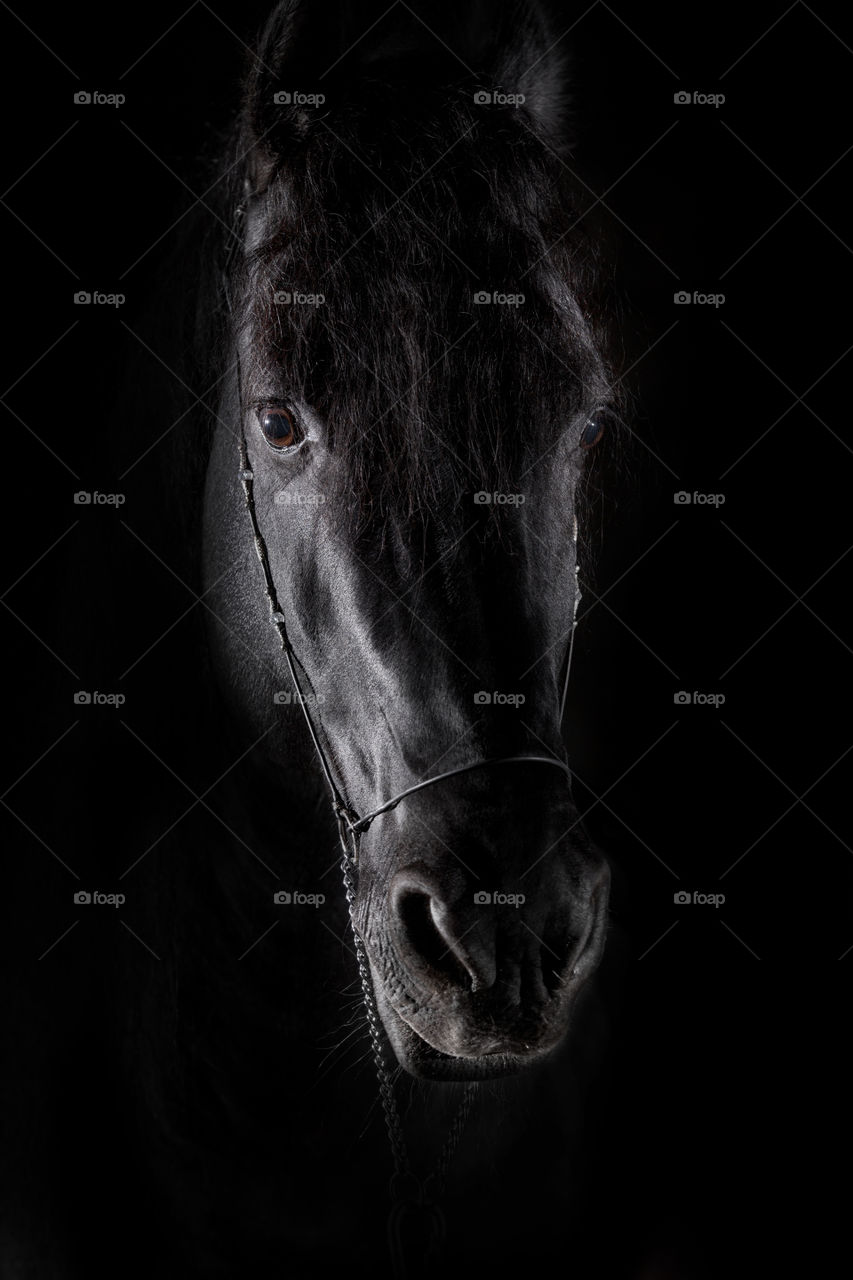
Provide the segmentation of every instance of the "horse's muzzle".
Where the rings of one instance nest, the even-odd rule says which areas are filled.
[[[458,869],[440,874],[417,862],[396,872],[389,883],[385,928],[369,931],[377,945],[367,945],[379,1010],[398,1060],[413,1074],[432,1078],[477,1079],[518,1072],[548,1056],[565,1038],[574,1002],[598,963],[603,950],[606,930],[609,871],[600,859],[578,876],[551,872],[533,879],[526,892],[476,888]]]

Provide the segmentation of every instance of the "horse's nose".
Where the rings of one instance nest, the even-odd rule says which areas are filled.
[[[453,875],[439,879],[433,872],[417,865],[398,870],[390,884],[391,929],[394,943],[408,975],[425,993],[484,993],[497,1007],[533,1010],[546,1003],[577,961],[580,941],[570,897],[559,880],[542,886],[528,899],[523,894],[479,892]]]
[[[448,894],[433,875],[418,867],[408,867],[397,872],[391,880],[389,898],[393,936],[399,953],[411,977],[421,986],[433,989],[448,982],[472,992],[488,989],[496,982],[494,922],[474,915],[458,904],[451,905]]]
[[[573,875],[555,861],[551,868],[539,867],[524,891],[496,888],[497,867],[490,890],[472,869],[445,862],[437,867],[418,861],[395,872],[390,881],[383,928],[372,932],[371,968],[380,976],[378,994],[403,1023],[433,1050],[456,1059],[475,1059],[487,1065],[508,1058],[528,1062],[552,1050],[564,1034],[573,1002],[599,960],[606,926],[607,868],[592,863],[582,876]],[[392,1039],[401,1034],[392,1020]]]

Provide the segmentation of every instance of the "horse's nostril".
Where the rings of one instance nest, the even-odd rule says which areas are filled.
[[[471,981],[469,973],[437,927],[433,916],[431,896],[422,892],[408,892],[400,897],[398,904],[399,917],[409,949],[416,955],[418,960],[456,984],[467,986]]]
[[[410,973],[432,990],[441,985],[473,992],[489,987],[495,982],[495,963],[494,946],[482,921],[470,919],[449,909],[440,886],[428,875],[415,868],[408,868],[397,873],[391,885],[391,910],[397,949]]]

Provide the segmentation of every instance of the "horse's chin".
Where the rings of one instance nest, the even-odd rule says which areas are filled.
[[[543,1063],[555,1053],[558,1045],[554,1045],[522,1054],[507,1052],[482,1053],[476,1056],[457,1056],[446,1053],[430,1044],[397,1013],[380,989],[376,994],[377,1008],[393,1051],[401,1067],[415,1078],[445,1081],[477,1081],[522,1074]]]

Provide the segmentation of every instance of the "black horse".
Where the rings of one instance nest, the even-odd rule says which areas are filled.
[[[537,1268],[569,1246],[580,1259],[578,1100],[595,1002],[579,1002],[584,1030],[568,1031],[575,1006],[602,953],[607,922],[608,866],[584,833],[568,784],[561,720],[576,606],[584,466],[615,419],[595,300],[597,261],[565,182],[568,126],[558,41],[540,5],[285,3],[274,10],[250,58],[240,116],[224,150],[205,228],[182,241],[170,312],[189,398],[178,415],[163,398],[126,451],[166,459],[164,482],[148,525],[134,518],[141,565],[154,553],[203,603],[204,630],[152,635],[129,667],[125,746],[134,761],[120,806],[127,837],[120,880],[144,946],[125,948],[115,985],[123,1063],[121,1148],[140,1168],[124,1230],[146,1223],[135,1266],[139,1276],[321,1274],[358,1257],[379,1272],[452,1274],[517,1258]],[[168,774],[195,799],[153,801]]]

